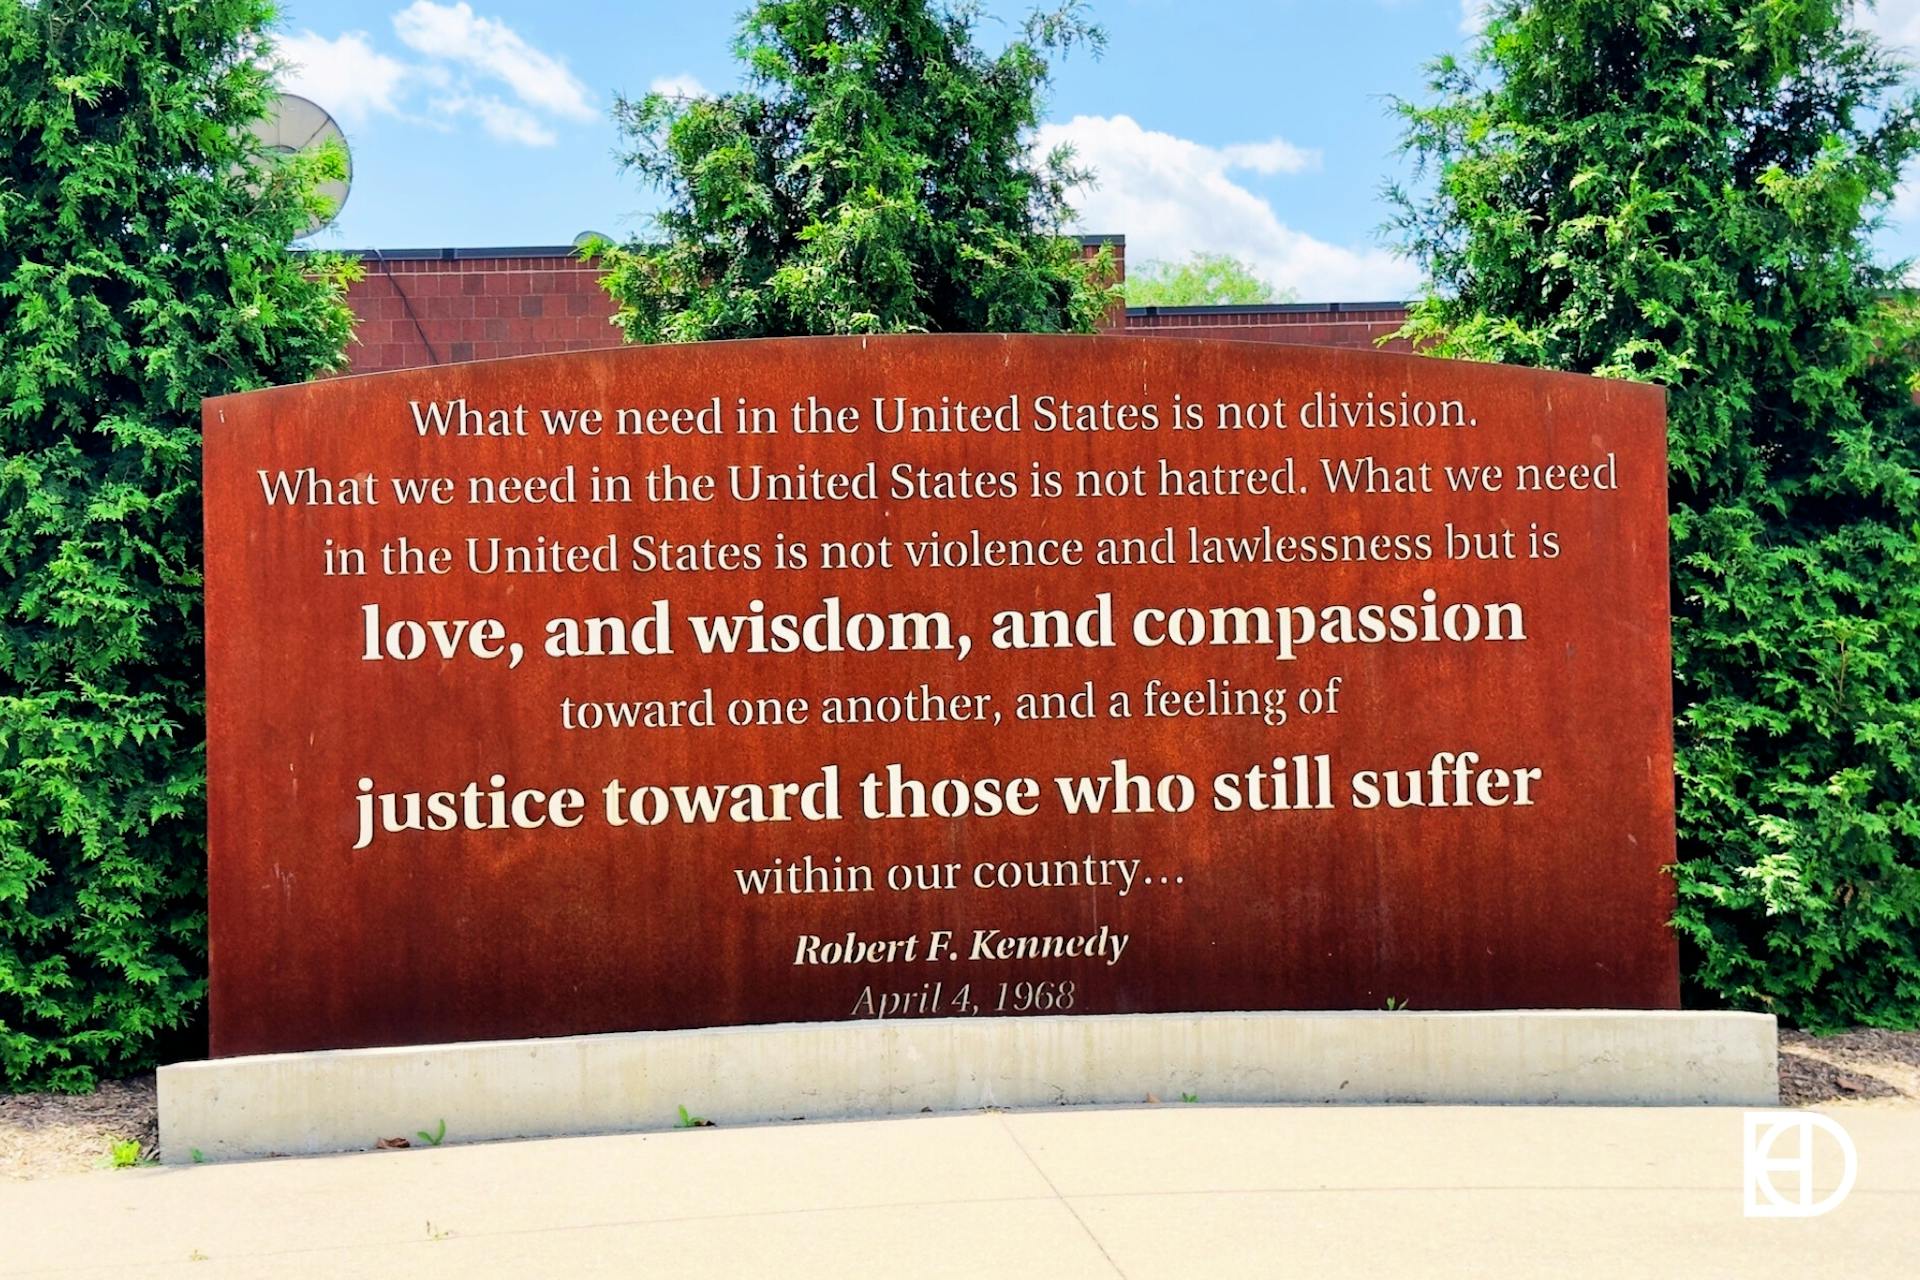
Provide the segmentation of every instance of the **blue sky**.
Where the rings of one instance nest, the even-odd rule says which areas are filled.
[[[1079,194],[1080,230],[1126,234],[1132,260],[1205,250],[1233,253],[1306,301],[1398,299],[1416,290],[1417,272],[1386,249],[1377,230],[1387,216],[1380,185],[1404,172],[1387,98],[1421,92],[1424,62],[1467,41],[1477,0],[1093,0],[1111,43],[1101,60],[1077,53],[1059,65],[1041,142],[1069,141],[1100,175],[1098,187]],[[620,237],[643,231],[657,197],[617,167],[608,107],[617,91],[635,95],[657,85],[722,92],[738,83],[729,45],[744,2],[530,3],[512,0],[286,0],[281,39],[289,86],[334,112],[348,135],[356,169],[353,193],[336,224],[310,243],[347,249],[562,244],[588,228]],[[1920,257],[1920,187],[1904,193],[1882,242],[1890,258]],[[1902,46],[1920,46],[1920,0],[1885,0],[1863,19]],[[1032,5],[989,0],[982,42],[997,44]]]

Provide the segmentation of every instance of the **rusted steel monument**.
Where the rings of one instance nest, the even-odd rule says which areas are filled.
[[[791,1021],[1218,1010],[1677,1006],[1670,880],[1673,840],[1663,397],[1647,386],[1395,355],[1167,339],[979,336],[788,340],[621,349],[343,379],[210,400],[205,409],[213,1045],[222,1054]]]

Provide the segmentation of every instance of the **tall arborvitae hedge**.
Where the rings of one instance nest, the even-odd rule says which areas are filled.
[[[313,181],[341,158],[270,161],[246,133],[275,97],[263,36],[273,12],[263,0],[0,0],[0,1090],[73,1089],[149,1062],[157,1036],[190,1020],[204,996],[203,666],[201,652],[200,398],[301,379],[337,364],[350,332],[337,263],[293,257],[288,246],[307,221]]]
[[[644,342],[847,333],[1091,331],[1119,297],[1106,259],[1084,260],[1077,239],[1063,235],[1070,188],[1086,179],[1064,151],[1036,158],[1031,149],[1050,72],[1044,53],[1105,40],[1077,0],[1031,16],[1020,36],[991,57],[975,44],[978,7],[930,0],[759,0],[743,16],[736,47],[749,87],[735,93],[684,100],[658,93],[616,104],[628,166],[667,197],[650,241],[604,251],[607,286],[626,337]]]
[[[1680,839],[1678,920],[1695,999],[1773,1010],[1798,1024],[1920,1022],[1920,434],[1912,398],[1915,328],[1896,270],[1878,261],[1869,236],[1920,143],[1907,69],[1860,32],[1844,0],[1500,0],[1469,58],[1438,63],[1429,102],[1403,106],[1409,150],[1425,164],[1414,194],[1400,194],[1398,227],[1437,287],[1416,309],[1409,330],[1438,353],[1641,379],[1670,387],[1671,516]]]

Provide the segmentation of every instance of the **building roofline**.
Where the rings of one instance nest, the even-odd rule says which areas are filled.
[[[1315,315],[1370,311],[1405,311],[1409,305],[1405,300],[1388,301],[1262,304],[1236,304],[1127,307],[1128,317],[1243,315]]]
[[[346,249],[336,251],[354,257],[369,260],[408,261],[449,261],[504,258],[570,258],[579,256],[579,246],[561,245],[382,249],[378,248]]]
[[[365,260],[408,261],[451,261],[505,258],[571,258],[579,256],[579,247],[571,244],[548,245],[418,248],[367,248],[334,250],[310,249],[303,252],[338,252]],[[1084,247],[1115,246],[1124,248],[1126,237],[1118,234],[1090,234],[1073,237]]]

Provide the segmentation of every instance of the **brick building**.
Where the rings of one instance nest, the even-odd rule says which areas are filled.
[[[1216,306],[1128,308],[1123,331],[1130,335],[1157,335],[1211,338],[1354,348],[1372,348],[1402,326],[1408,313],[1404,302],[1359,302]],[[1398,340],[1387,344],[1389,349],[1408,350],[1411,344]]]
[[[568,246],[359,252],[366,274],[349,291],[349,302],[359,318],[348,371],[362,373],[502,357],[612,347],[622,340],[610,322],[614,305],[598,284],[598,271]],[[1402,302],[1114,309],[1105,331],[1131,334],[1205,337],[1346,347],[1369,347],[1405,320]],[[1087,253],[1110,247],[1124,277],[1124,237],[1083,237]]]

